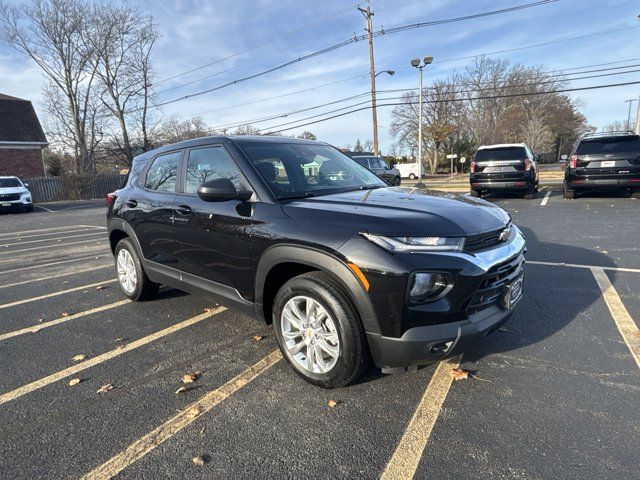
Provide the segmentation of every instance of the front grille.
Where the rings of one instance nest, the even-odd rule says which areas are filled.
[[[499,304],[502,300],[504,293],[504,287],[520,275],[522,271],[525,259],[523,253],[490,269],[483,278],[479,287],[471,301],[468,311],[470,315],[478,312],[493,305]]]
[[[0,194],[0,201],[12,201],[19,200],[20,198],[20,194],[18,193],[14,193],[10,194]]]
[[[500,236],[505,229],[506,228],[500,228],[500,229],[466,237],[464,249],[467,252],[473,252],[491,247],[503,243],[504,240],[500,240]],[[506,227],[507,229],[511,227]]]

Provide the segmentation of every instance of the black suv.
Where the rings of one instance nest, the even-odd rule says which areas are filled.
[[[121,291],[132,300],[151,298],[161,283],[189,292],[206,294],[227,306],[234,307],[274,325],[275,336],[285,358],[299,375],[318,386],[339,387],[357,379],[370,358],[386,372],[406,369],[457,354],[498,329],[511,316],[522,295],[525,240],[504,210],[480,199],[390,186],[328,144],[290,138],[241,136],[200,138],[166,146],[137,157],[124,187],[108,196],[108,233]],[[343,172],[339,175],[325,175],[321,172]]]
[[[390,185],[399,186],[401,185],[401,178],[399,170],[393,166],[389,166],[382,158],[374,156],[352,156],[351,158],[361,165],[370,170],[380,178],[384,180]]]
[[[484,193],[497,190],[502,191],[521,191],[526,199],[533,199],[538,190],[539,182],[539,174],[537,160],[528,146],[522,142],[518,144],[503,144],[480,146],[470,164],[470,192],[472,196],[480,197]]]
[[[630,132],[613,132],[609,133],[589,134],[581,137],[574,148],[565,171],[564,194],[564,199],[574,199],[577,193],[589,190],[617,190],[624,189],[629,190],[635,195],[640,194],[640,136]],[[565,154],[563,161],[568,158]]]

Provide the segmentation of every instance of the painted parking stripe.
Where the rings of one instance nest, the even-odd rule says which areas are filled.
[[[601,266],[582,264],[576,264],[560,262],[549,262],[541,261],[527,260],[526,263],[528,264],[548,266],[554,266],[574,268],[588,269],[599,268],[604,270],[620,272],[636,273],[640,273],[640,269],[636,268],[618,267],[605,266]]]
[[[100,232],[105,233],[104,230],[96,227],[90,228],[83,228],[45,233],[27,235],[13,234],[9,237],[4,237],[0,238],[0,242],[15,240],[20,240],[34,238],[51,237],[51,236],[62,235],[85,232]],[[47,240],[44,238],[43,241]]]
[[[45,212],[53,213],[54,211],[45,207],[44,207],[40,205],[34,205],[35,208],[37,208],[47,211]]]
[[[8,284],[0,285],[0,289],[18,286],[37,282],[66,276],[95,271],[95,270],[113,267],[111,263],[104,265],[100,265],[85,269],[76,270],[68,272],[42,277],[36,278]]]
[[[72,228],[89,228],[106,230],[106,227],[102,226],[80,224],[78,225],[74,225],[54,227],[48,228],[29,230],[13,232],[0,233],[0,238],[10,236],[18,236],[26,234],[41,232],[46,232],[57,231]]]
[[[636,362],[637,365],[640,369],[640,336],[638,327],[635,323],[606,274],[602,268],[592,268],[591,270],[602,293],[603,297],[619,331]]]
[[[55,248],[64,247],[72,245],[85,244],[93,242],[97,245],[102,245],[106,246],[107,242],[105,237],[105,239],[91,239],[72,242],[62,243],[56,243],[49,245],[40,246],[8,251],[0,252],[0,255],[13,255],[19,253],[30,251],[41,250],[46,249],[44,250]]]
[[[97,231],[92,233],[77,235],[71,235],[55,239],[50,239],[30,240],[24,241],[19,238],[9,240],[19,240],[12,243],[0,243],[0,248],[4,248],[15,245],[21,245],[37,243],[48,242],[52,243],[47,246],[54,246],[65,239],[73,239],[91,236],[101,235],[104,237],[105,233],[102,231]]]
[[[209,392],[198,400],[189,405],[178,414],[130,445],[124,450],[81,478],[88,480],[107,479],[112,478],[176,434],[245,386],[279,362],[282,358],[281,352],[277,349],[217,389]]]
[[[543,199],[542,200],[540,205],[542,206],[546,206],[548,202],[549,198],[551,194],[551,190],[550,190],[548,191],[547,191]]]
[[[112,253],[106,253],[104,254],[92,255],[81,257],[46,263],[45,264],[31,265],[27,267],[23,267],[6,270],[0,270],[0,275],[9,273],[20,272],[27,270],[46,267],[50,266],[63,264],[77,261],[93,259],[97,259],[101,257],[112,256]]]
[[[0,304],[0,309],[3,309],[20,305],[53,297],[63,295],[69,293],[90,289],[99,286],[116,282],[116,279],[110,279],[104,281],[86,285],[76,287],[68,289],[37,296],[15,301],[10,303]]]
[[[188,319],[172,326],[139,339],[80,363],[33,382],[1,395],[0,396],[0,405],[9,402],[27,394],[85,370],[128,352],[137,349],[154,341],[193,325],[224,311],[226,307],[218,307],[212,310]]]
[[[409,479],[413,478],[435,423],[438,417],[445,399],[453,381],[452,369],[458,368],[462,356],[458,356],[445,361],[440,362],[425,391],[393,455],[387,464],[381,476],[383,480],[402,479]]]
[[[0,341],[18,336],[31,333],[36,333],[44,329],[73,320],[121,306],[131,302],[127,299],[116,302],[73,314],[65,317],[61,317],[47,322],[39,323],[35,325],[3,334],[0,334]]]

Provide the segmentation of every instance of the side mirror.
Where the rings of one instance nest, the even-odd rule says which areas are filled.
[[[543,158],[541,154],[536,154],[535,156],[535,160],[538,162],[542,161],[542,157]]]
[[[26,187],[24,188],[27,188],[29,187],[29,183],[24,183],[22,184]]]
[[[565,154],[561,156],[561,161],[567,161],[568,157],[569,156]]]
[[[225,201],[234,199],[244,201],[248,200],[252,196],[252,192],[248,191],[244,191],[238,192],[232,182],[226,178],[220,178],[205,182],[197,189],[198,196],[203,200],[209,202]]]

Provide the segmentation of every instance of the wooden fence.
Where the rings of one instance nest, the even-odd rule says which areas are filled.
[[[41,177],[22,180],[29,184],[28,188],[32,194],[34,203],[41,203],[70,200],[83,200],[103,198],[108,193],[120,188],[124,183],[127,175],[113,174],[109,175],[91,176],[74,175],[51,177]]]

